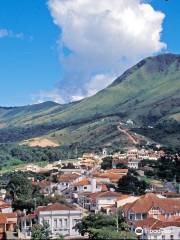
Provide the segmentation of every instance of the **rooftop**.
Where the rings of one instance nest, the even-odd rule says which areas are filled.
[[[126,204],[123,208],[125,212],[132,211],[132,212],[141,213],[145,213],[149,211],[152,207],[160,208],[166,212],[173,212],[180,211],[180,198],[161,198],[157,197],[154,193],[148,193],[142,196],[134,202],[132,203]]]
[[[173,226],[180,227],[180,220],[170,221],[161,221],[157,219],[151,218],[147,218],[149,219],[140,220],[134,223],[136,224],[133,224],[137,227],[140,227],[153,230],[159,230],[157,229]]]
[[[63,211],[68,210],[66,211],[75,210],[77,209],[73,206],[71,206],[59,203],[53,203],[55,204],[50,204],[46,206],[38,207],[35,212],[38,213],[48,211]]]

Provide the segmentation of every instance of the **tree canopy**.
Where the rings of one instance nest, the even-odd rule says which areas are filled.
[[[131,235],[128,231],[128,227],[123,216],[122,217],[121,211],[117,211],[117,215],[113,215],[109,216],[101,213],[95,214],[91,214],[87,216],[84,217],[81,221],[76,224],[75,229],[83,236],[88,233],[89,238],[92,239],[121,239],[121,236],[123,236],[122,240],[123,239],[129,239],[130,235]],[[125,231],[127,234],[127,236],[125,236]]]
[[[146,189],[150,188],[149,187],[149,184],[143,180],[139,180],[139,179],[136,172],[134,171],[129,170],[127,175],[122,177],[118,182],[118,186],[117,191],[125,193],[128,193],[136,195],[140,195],[145,193]]]
[[[44,222],[44,224],[42,225],[39,224],[33,225],[32,230],[32,238],[30,239],[35,240],[49,240],[50,238],[50,234],[49,225]]]

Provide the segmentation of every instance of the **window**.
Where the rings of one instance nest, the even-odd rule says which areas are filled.
[[[67,228],[68,227],[67,224],[68,226],[67,222],[68,223],[67,219],[64,219],[64,227]]]
[[[136,218],[137,220],[141,220],[141,214],[137,213],[139,214],[136,214]]]
[[[145,213],[142,214],[142,219],[146,219],[147,218],[147,214]]]
[[[165,235],[162,235],[162,240],[165,240]]]
[[[129,218],[131,219],[129,220],[134,220],[135,219],[135,215],[134,214],[130,214]]]
[[[174,240],[174,235],[170,235],[170,240]]]
[[[54,228],[57,228],[58,226],[58,220],[56,219],[54,219]]]
[[[62,219],[59,219],[59,227],[62,228]]]
[[[88,189],[87,188],[87,186],[84,186],[84,190]]]

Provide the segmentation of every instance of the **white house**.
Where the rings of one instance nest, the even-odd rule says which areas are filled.
[[[20,218],[20,227],[21,231],[24,235],[24,239],[30,238],[31,234],[31,230],[33,223],[37,223],[43,225],[45,222],[48,223],[50,232],[52,238],[55,238],[60,235],[67,236],[74,236],[78,238],[79,234],[74,228],[77,222],[81,220],[82,216],[82,211],[73,207],[58,203],[54,203],[56,204],[49,204],[48,206],[42,207],[38,207],[34,213],[35,214],[25,215]]]
[[[96,202],[96,211],[100,211],[104,208],[115,206],[117,200],[119,196],[123,195],[120,193],[108,191],[109,192],[105,192],[101,194],[98,197],[97,195]]]
[[[58,192],[59,194],[66,189],[70,188],[73,184],[73,183],[77,182],[82,178],[80,173],[73,172],[71,173],[67,173],[60,175],[59,179],[58,177],[58,182],[57,186]]]
[[[131,160],[129,161],[127,167],[128,165],[128,168],[134,169],[138,169],[139,167],[139,160]]]
[[[78,182],[74,183],[74,191],[78,193],[85,192],[89,192],[93,193],[97,192],[101,192],[104,186],[104,184],[100,182],[97,182],[96,178],[85,178],[87,177],[84,178]]]

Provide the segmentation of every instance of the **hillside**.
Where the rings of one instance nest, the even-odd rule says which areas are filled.
[[[20,141],[26,139],[45,136],[59,142],[61,144],[69,144],[83,142],[101,144],[111,144],[113,140],[119,145],[123,140],[126,145],[128,140],[117,132],[117,126],[119,122],[125,122],[129,119],[132,119],[136,128],[145,128],[149,125],[155,125],[160,124],[167,120],[174,119],[179,123],[180,117],[180,55],[166,54],[154,57],[150,57],[143,60],[133,67],[128,70],[121,76],[114,81],[110,86],[93,96],[78,102],[62,105],[50,102],[28,106],[12,108],[0,108],[0,142],[13,141]]]

